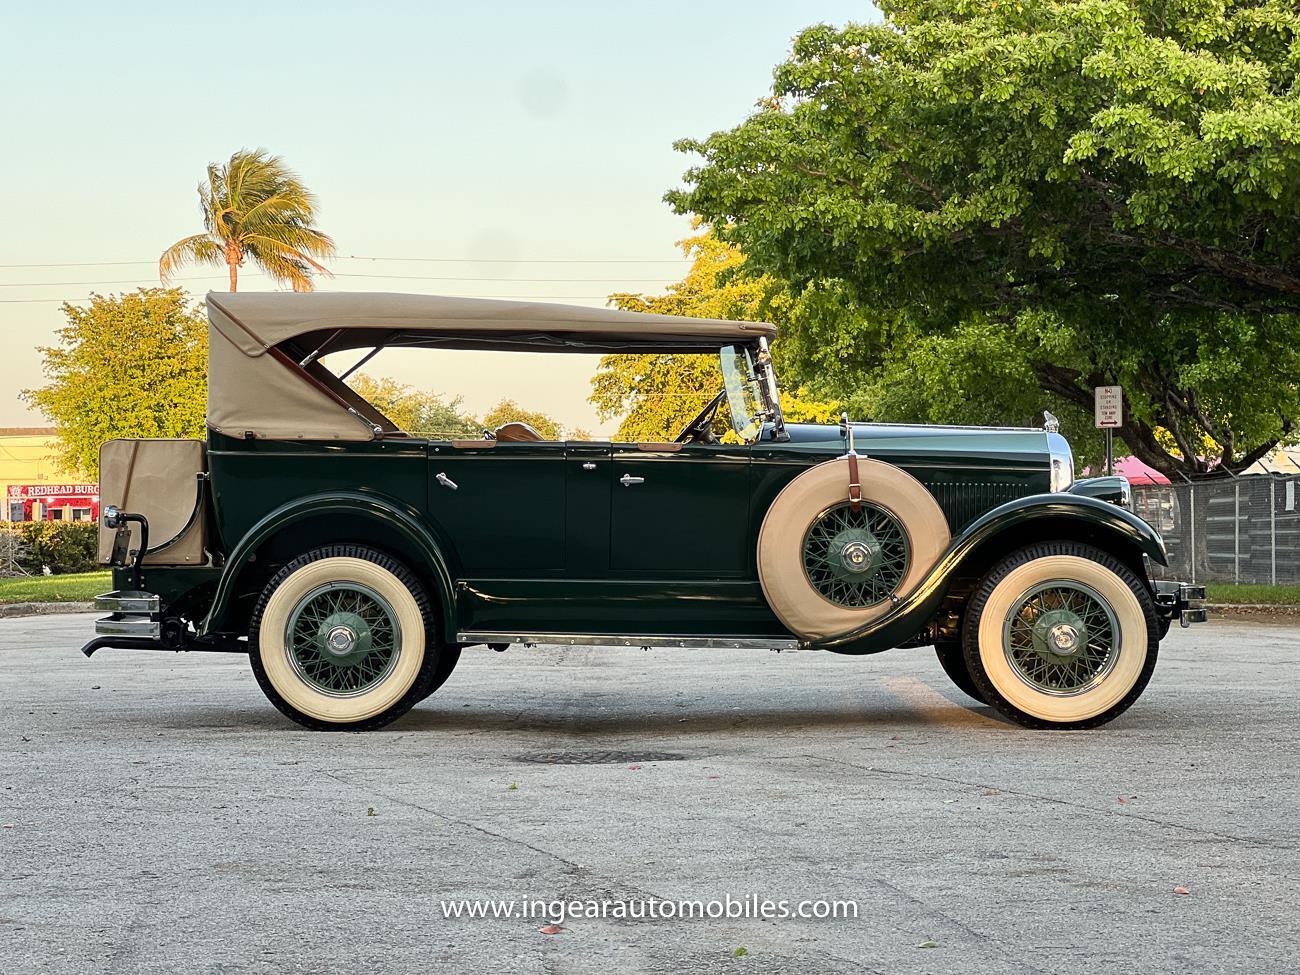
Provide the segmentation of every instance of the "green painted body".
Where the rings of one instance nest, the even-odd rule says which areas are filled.
[[[757,538],[764,516],[780,490],[804,469],[845,453],[846,443],[837,426],[790,424],[787,439],[776,439],[770,426],[754,445],[688,445],[677,451],[599,442],[458,444],[395,436],[366,443],[312,443],[209,437],[210,546],[222,569],[146,569],[146,589],[170,594],[163,604],[180,606],[191,589],[187,614],[204,634],[241,633],[260,588],[280,565],[304,551],[332,542],[356,542],[388,549],[421,576],[442,612],[441,627],[448,641],[465,631],[767,638],[789,636],[764,599],[756,567]],[[930,625],[951,585],[980,553],[1041,540],[1045,533],[1092,540],[1140,565],[1142,553],[1164,562],[1159,535],[1129,512],[1086,495],[1049,494],[1049,435],[1040,430],[855,425],[856,451],[907,470],[933,493],[949,519],[954,544],[924,585],[871,627],[824,644],[841,652],[867,652],[916,640]],[[623,477],[644,480],[624,487]]]

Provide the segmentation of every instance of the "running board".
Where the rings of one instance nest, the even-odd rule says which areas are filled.
[[[647,648],[656,647],[718,649],[762,649],[779,651],[794,650],[801,646],[801,642],[793,638],[724,638],[684,635],[662,636],[631,636],[619,634],[512,633],[488,631],[466,631],[457,634],[457,642],[467,645],[481,644],[494,645],[518,644],[528,646],[545,644],[550,645]]]

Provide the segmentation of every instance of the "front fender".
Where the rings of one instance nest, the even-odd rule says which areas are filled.
[[[451,632],[454,609],[452,577],[442,548],[414,508],[392,498],[361,492],[338,492],[298,498],[272,511],[254,525],[237,544],[226,561],[211,607],[199,630],[200,636],[218,631],[225,620],[238,578],[259,548],[280,531],[300,521],[321,516],[344,515],[360,516],[397,531],[405,537],[423,562],[441,605],[444,628]]]
[[[1163,540],[1157,531],[1131,511],[1093,497],[1061,493],[1024,496],[993,509],[971,523],[950,546],[923,583],[884,616],[840,636],[813,642],[811,647],[845,653],[866,653],[888,648],[909,639],[930,621],[942,602],[953,577],[979,548],[1011,532],[1023,537],[1023,544],[1051,539],[1052,522],[1086,530],[1087,535],[1100,535],[1110,550],[1127,548],[1145,555],[1163,566],[1169,563]]]

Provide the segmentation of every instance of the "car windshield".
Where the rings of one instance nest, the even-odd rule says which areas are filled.
[[[746,443],[754,441],[761,431],[766,412],[763,402],[751,352],[746,346],[726,346],[721,349],[720,360],[733,431]]]

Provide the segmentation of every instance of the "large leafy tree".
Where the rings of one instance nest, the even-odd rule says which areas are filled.
[[[614,439],[623,442],[659,442],[673,439],[722,389],[723,379],[717,355],[618,354],[602,357],[592,381],[591,401],[603,421],[622,418]],[[726,320],[780,321],[789,314],[791,302],[783,287],[771,277],[746,274],[744,254],[706,229],[680,244],[693,263],[682,281],[669,286],[661,296],[617,292],[610,301],[623,310]],[[824,422],[835,412],[836,404],[816,401],[799,391],[783,394],[782,407],[788,419]],[[773,345],[780,362],[781,342]]]
[[[349,386],[404,431],[419,436],[436,439],[474,438],[481,435],[482,428],[477,419],[464,411],[461,396],[446,399],[432,392],[418,389],[388,377],[373,377],[365,373],[358,373],[347,380]]]
[[[868,349],[878,346],[882,323],[906,341],[928,335],[947,342],[964,329],[996,327],[1027,360],[1023,381],[1082,410],[1091,410],[1093,386],[1120,382],[1130,398],[1120,435],[1137,457],[1166,472],[1203,473],[1217,465],[1238,470],[1295,435],[1300,401],[1300,110],[1295,94],[1300,58],[1300,16],[1292,3],[1275,0],[1050,0],[884,0],[882,24],[810,28],[797,38],[791,58],[777,69],[773,94],[738,128],[678,146],[704,156],[670,200],[680,211],[701,214],[742,247],[756,272],[775,274],[799,293],[830,292],[864,311],[840,319],[840,348],[859,335]],[[804,368],[814,373],[817,349],[805,347]]]
[[[98,467],[98,449],[104,441],[118,437],[203,438],[205,432],[207,334],[206,319],[181,290],[152,288],[118,296],[93,296],[87,305],[64,304],[63,310],[68,323],[57,331],[57,345],[41,347],[47,384],[21,394],[55,423],[59,433],[59,460],[66,471],[95,477]]]
[[[560,423],[544,412],[529,410],[521,406],[514,399],[504,398],[483,416],[483,427],[491,430],[510,422],[522,422],[532,427],[544,440],[553,441],[564,439],[565,430]]]
[[[161,281],[168,282],[178,269],[190,264],[228,267],[230,292],[237,290],[239,268],[250,259],[279,284],[288,284],[296,291],[310,291],[313,287],[313,273],[329,274],[319,261],[334,256],[334,240],[315,227],[317,202],[299,177],[280,158],[260,149],[236,151],[224,165],[210,164],[198,192],[205,231],[176,242],[163,253],[158,264]]]

